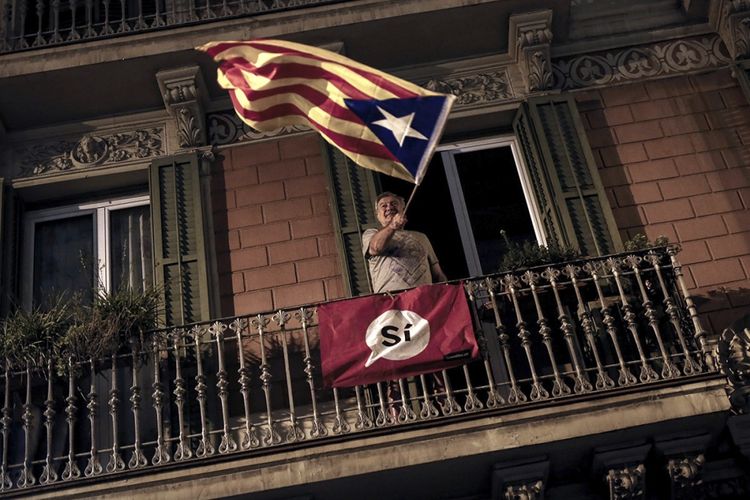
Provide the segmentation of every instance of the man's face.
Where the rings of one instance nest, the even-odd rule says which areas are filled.
[[[385,196],[379,200],[377,204],[376,215],[382,227],[388,225],[395,215],[402,213],[404,206],[403,201],[399,198],[392,196]]]

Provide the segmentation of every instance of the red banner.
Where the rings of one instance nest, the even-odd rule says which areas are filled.
[[[349,387],[427,373],[463,364],[479,355],[466,296],[461,285],[439,284],[421,286],[394,296],[378,295],[324,304],[318,307],[322,367],[324,382],[327,387]]]

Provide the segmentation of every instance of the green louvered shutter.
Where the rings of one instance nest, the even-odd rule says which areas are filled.
[[[357,166],[339,151],[326,143],[324,147],[329,166],[327,170],[333,223],[338,237],[337,243],[343,271],[346,293],[351,296],[366,294],[372,292],[366,262],[362,253],[361,235],[366,227],[376,227],[377,223],[374,213],[375,189],[372,171]]]
[[[620,250],[622,246],[613,215],[597,172],[591,151],[573,98],[569,96],[556,96],[529,99],[519,110],[513,124],[529,173],[534,193],[548,241],[576,247],[588,256],[603,255]]]
[[[203,205],[200,183],[200,163],[196,153],[159,159],[152,163],[150,173],[151,206],[154,238],[154,251],[155,279],[158,286],[163,288],[165,325],[180,325],[210,319],[209,284],[207,269]]]
[[[4,183],[4,179],[0,178],[0,261],[1,265],[0,272],[0,314],[4,316],[10,311],[17,299],[18,246],[20,239],[20,219],[23,209],[23,205],[13,187]]]

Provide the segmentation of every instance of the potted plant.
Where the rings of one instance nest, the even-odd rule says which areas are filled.
[[[59,373],[64,373],[70,365],[69,360],[80,361],[101,359],[119,353],[131,343],[138,352],[144,352],[148,341],[147,334],[157,328],[160,303],[159,292],[150,286],[141,292],[128,287],[122,287],[112,292],[101,290],[96,292],[90,304],[77,303],[68,327],[55,343],[55,356]]]
[[[59,298],[51,307],[44,309],[38,306],[28,310],[18,307],[2,321],[2,330],[3,334],[0,340],[0,349],[9,369],[16,370],[25,368],[27,364],[35,368],[46,368],[48,362],[53,360],[56,345],[67,332],[72,320],[72,309],[70,301]]]

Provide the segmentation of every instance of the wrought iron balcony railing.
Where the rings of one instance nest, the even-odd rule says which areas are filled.
[[[643,390],[658,383],[677,383],[715,370],[694,304],[687,294],[675,248],[664,248],[471,279],[465,282],[483,358],[437,374],[344,389],[324,389],[319,369],[318,334],[315,305],[251,316],[242,316],[154,332],[144,352],[133,351],[98,360],[86,360],[64,377],[57,377],[50,363],[46,370],[5,368],[0,383],[2,395],[0,490],[11,494],[68,483],[85,478],[105,480],[134,469],[155,470],[168,463],[198,464],[212,456],[254,454],[282,445],[312,446],[331,437],[355,439],[373,430],[396,432],[424,421],[446,422],[458,416],[484,415],[573,398],[601,398],[620,390]]]
[[[137,33],[191,24],[297,9],[339,2],[343,0],[30,0],[0,0],[0,53],[17,51]]]

